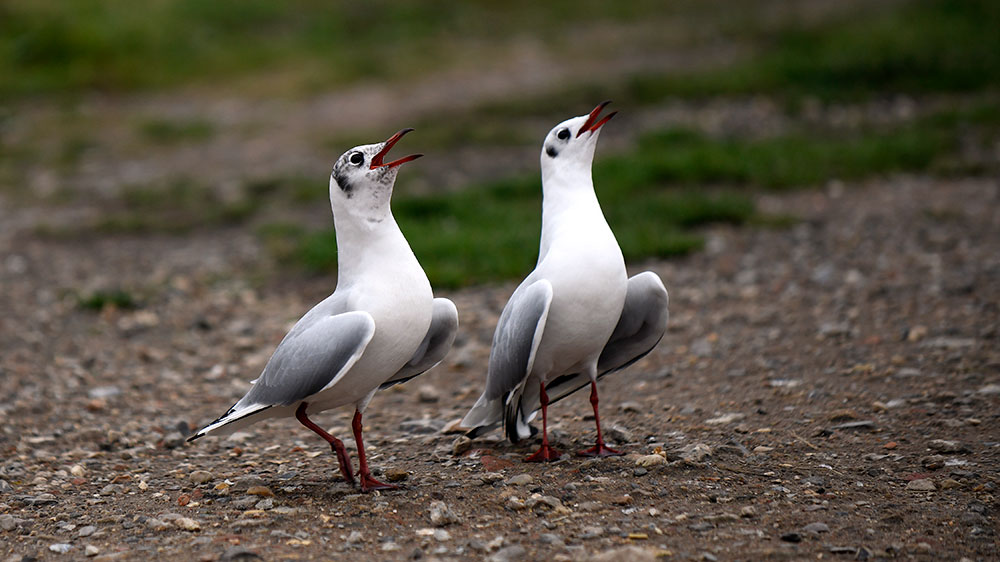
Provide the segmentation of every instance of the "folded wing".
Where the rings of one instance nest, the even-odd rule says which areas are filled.
[[[374,335],[375,323],[370,314],[361,310],[328,316],[311,317],[307,323],[299,322],[284,338],[247,394],[222,416],[192,436],[191,440],[272,407],[291,405],[336,384],[361,356]]]
[[[474,435],[485,432],[502,422],[510,425],[507,432],[516,431],[520,419],[516,411],[520,393],[524,382],[531,370],[537,349],[542,337],[553,294],[552,284],[546,279],[523,284],[514,293],[502,312],[494,336],[489,362],[485,392],[463,420],[463,426],[476,428]]]
[[[447,355],[455,340],[458,329],[458,314],[457,309],[450,299],[436,298],[433,302],[433,310],[431,324],[422,342],[413,356],[404,366],[379,388],[383,389],[404,382],[421,374],[434,367]]]

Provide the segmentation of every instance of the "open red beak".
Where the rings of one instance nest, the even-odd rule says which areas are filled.
[[[596,121],[604,107],[612,102],[609,100],[601,103],[590,113],[586,121],[577,133],[577,137],[588,131],[592,133],[596,131],[616,115],[617,111],[611,112],[599,121]]]
[[[392,168],[416,159],[422,156],[422,154],[414,154],[386,163],[383,162],[384,157],[393,146],[406,134],[414,130],[411,128],[404,128],[396,133],[386,140],[382,148],[372,159],[370,169],[374,169],[385,166]]]

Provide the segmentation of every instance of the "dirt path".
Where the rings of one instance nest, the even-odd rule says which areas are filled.
[[[464,413],[479,392],[495,319],[513,284],[450,293],[460,309],[463,333],[443,366],[374,400],[366,424],[373,465],[405,486],[402,491],[361,495],[341,481],[325,444],[291,421],[263,423],[231,438],[182,443],[190,429],[213,418],[244,392],[291,321],[333,288],[329,279],[295,279],[248,284],[246,274],[269,260],[249,233],[212,231],[185,238],[42,240],[23,229],[5,228],[0,239],[0,378],[5,386],[0,408],[0,553],[6,559],[122,559],[238,559],[241,551],[268,559],[325,559],[345,553],[355,559],[582,559],[605,552],[606,559],[662,555],[677,559],[996,559],[1000,462],[1000,187],[994,179],[942,180],[901,177],[760,200],[766,210],[791,212],[804,220],[788,231],[712,228],[705,252],[683,260],[631,265],[659,272],[671,293],[671,330],[653,354],[603,385],[601,407],[610,435],[629,456],[592,461],[573,458],[542,466],[519,463],[534,444],[512,445],[492,439],[460,444],[438,430]],[[582,393],[553,407],[555,441],[568,452],[589,446],[594,431]],[[80,311],[71,290],[127,286],[142,298],[139,310]],[[350,411],[317,417],[335,434],[347,437]]]

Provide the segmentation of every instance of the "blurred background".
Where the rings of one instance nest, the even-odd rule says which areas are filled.
[[[154,269],[164,252],[191,253],[192,268],[223,262],[265,283],[275,271],[330,274],[336,259],[327,194],[329,168],[352,145],[380,141],[404,126],[417,128],[396,150],[427,155],[404,169],[397,184],[394,212],[436,286],[451,287],[516,278],[530,269],[536,256],[540,213],[538,158],[541,139],[553,125],[610,98],[619,115],[604,131],[594,172],[598,193],[629,260],[682,255],[702,247],[699,225],[720,221],[779,229],[795,223],[796,217],[765,213],[755,203],[757,193],[818,188],[897,173],[960,176],[996,174],[1000,154],[1000,3],[985,0],[731,1],[357,2],[233,0],[166,0],[138,3],[115,0],[7,0],[0,4],[0,200],[4,228],[21,246],[49,242],[85,251],[99,242],[107,262]],[[81,302],[95,306],[133,301],[119,273],[79,271]]]

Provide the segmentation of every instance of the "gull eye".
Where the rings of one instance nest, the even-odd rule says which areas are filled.
[[[558,131],[556,137],[561,140],[566,140],[570,138],[570,132],[567,128],[563,128]]]
[[[364,156],[359,152],[354,152],[349,158],[349,163],[356,165],[361,165],[364,161]]]

